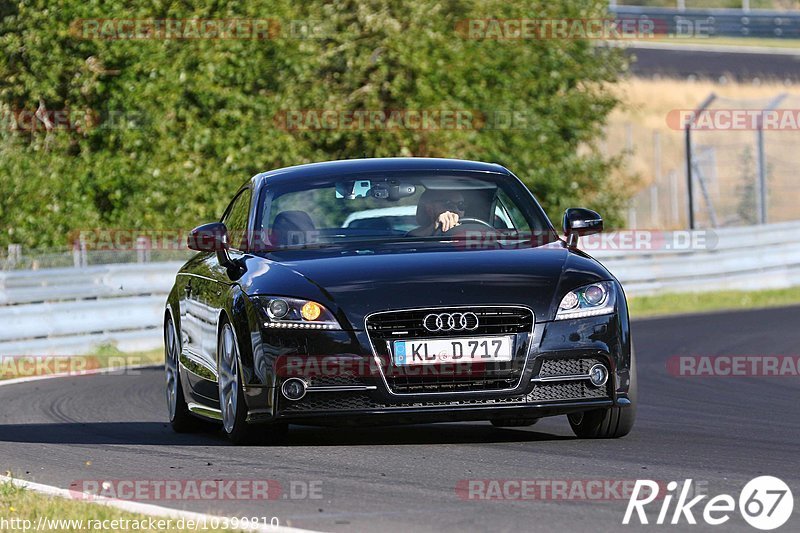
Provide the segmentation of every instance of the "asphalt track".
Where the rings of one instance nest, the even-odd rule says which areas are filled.
[[[764,48],[748,51],[737,50],[732,47],[713,49],[689,46],[665,48],[653,45],[631,45],[626,53],[636,59],[631,66],[631,71],[635,76],[644,77],[661,76],[683,78],[708,78],[716,80],[723,78],[744,82],[748,82],[758,79],[764,81],[773,80],[797,82],[800,78],[800,49],[775,51]]]
[[[564,417],[546,419],[527,429],[497,429],[484,422],[366,429],[330,429],[293,426],[289,442],[281,446],[232,447],[218,434],[176,435],[166,426],[161,371],[145,370],[138,375],[101,375],[58,379],[0,387],[0,469],[29,480],[65,488],[78,479],[275,479],[285,488],[291,481],[320,483],[322,499],[187,501],[149,501],[159,505],[234,516],[277,516],[283,525],[327,531],[678,531],[755,531],[736,512],[725,526],[621,526],[626,500],[596,501],[481,501],[461,499],[454,488],[463,479],[622,480],[645,478],[662,481],[695,479],[708,494],[728,493],[737,498],[745,482],[759,475],[779,475],[800,497],[800,410],[797,405],[800,382],[797,377],[725,378],[675,377],[666,371],[666,361],[672,355],[721,355],[798,354],[800,307],[635,321],[633,328],[639,368],[640,404],[637,425],[628,437],[614,441],[575,440]],[[800,500],[791,519],[780,531],[800,530]],[[650,512],[651,522],[659,512],[657,507]]]

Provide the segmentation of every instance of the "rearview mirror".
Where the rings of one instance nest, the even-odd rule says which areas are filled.
[[[390,201],[397,201],[401,199],[415,194],[416,188],[414,185],[405,183],[394,183],[390,184],[377,184],[372,187],[370,193],[374,198],[381,199],[386,199]]]
[[[563,230],[569,247],[577,247],[579,237],[598,233],[603,231],[603,218],[595,211],[583,208],[570,208],[565,211],[563,222]]]

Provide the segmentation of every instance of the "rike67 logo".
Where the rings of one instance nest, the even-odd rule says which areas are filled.
[[[717,495],[702,504],[700,503],[709,496],[704,494],[688,499],[693,495],[691,479],[686,479],[680,489],[678,482],[672,481],[666,484],[666,494],[658,494],[663,485],[651,480],[637,480],[630,498],[622,523],[628,525],[634,517],[642,524],[650,523],[645,510],[646,506],[658,500],[654,508],[660,507],[655,523],[661,525],[668,523],[674,525],[679,524],[683,521],[688,524],[697,524],[695,513],[700,514],[707,525],[717,526],[727,523],[737,508],[737,503],[733,496],[726,494]],[[773,530],[785,524],[789,519],[793,510],[793,495],[788,485],[778,478],[771,476],[760,476],[749,481],[740,492],[738,499],[738,511],[747,523],[760,530]],[[675,500],[674,509],[671,503]]]

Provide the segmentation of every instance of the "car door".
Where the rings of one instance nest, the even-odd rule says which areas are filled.
[[[182,364],[189,371],[186,376],[193,396],[201,396],[197,399],[205,403],[217,401],[215,350],[210,349],[208,339],[214,335],[217,319],[210,297],[214,284],[210,273],[216,259],[214,254],[201,254],[195,258],[190,273],[183,276],[182,289],[180,296],[182,340]]]
[[[228,269],[220,264],[216,254],[210,254],[205,263],[204,268],[206,276],[200,283],[201,290],[197,292],[195,297],[201,301],[204,311],[209,317],[213,317],[213,321],[205,326],[202,331],[202,355],[204,359],[213,363],[213,367],[216,369],[218,318],[226,303],[230,287],[236,282],[230,278]],[[247,187],[238,192],[220,220],[227,226],[231,259],[237,259],[246,253],[247,243],[247,231],[250,212],[251,189]],[[202,380],[195,383],[195,392],[205,397],[210,397],[216,400],[218,395],[217,384]]]

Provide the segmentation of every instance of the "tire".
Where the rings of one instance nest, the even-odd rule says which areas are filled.
[[[165,343],[165,363],[166,395],[169,419],[172,429],[177,433],[189,433],[203,429],[203,423],[190,412],[183,392],[180,376],[179,348],[178,337],[172,318],[168,317],[165,321],[164,337]]]
[[[539,418],[514,418],[512,419],[491,419],[490,421],[493,426],[501,428],[506,427],[524,427],[531,426],[535,424],[539,421]]]
[[[637,374],[635,357],[632,351],[631,358],[629,397],[631,404],[625,407],[613,407],[569,414],[567,417],[574,433],[578,438],[619,438],[628,434],[633,427],[636,415],[637,397]]]
[[[220,329],[217,345],[219,378],[218,383],[220,406],[223,422],[223,430],[231,442],[236,445],[270,444],[280,442],[288,432],[288,424],[282,423],[275,423],[268,425],[254,425],[247,422],[247,408],[241,379],[239,349],[232,326],[228,320],[224,320]]]

